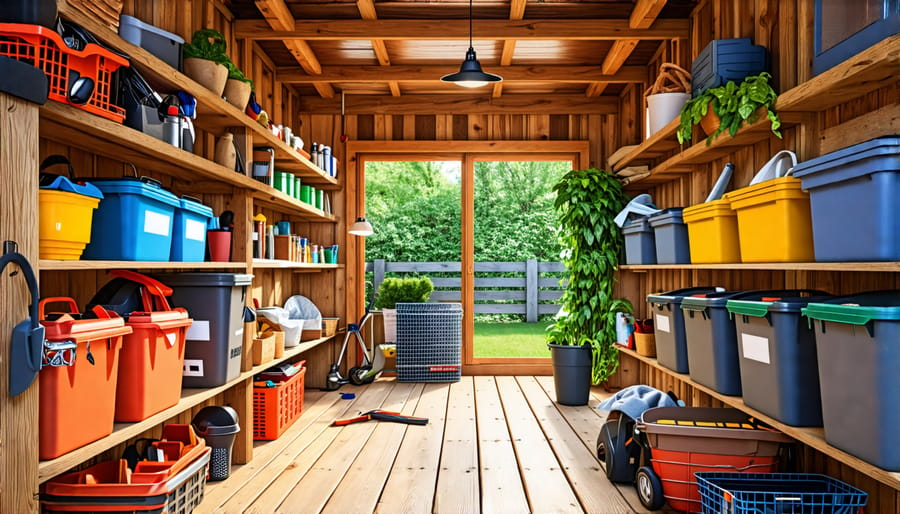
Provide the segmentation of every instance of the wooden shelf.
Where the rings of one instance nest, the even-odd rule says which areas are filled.
[[[798,262],[782,263],[734,263],[712,264],[682,264],[660,265],[622,265],[618,269],[638,272],[660,270],[698,270],[709,269],[714,270],[718,269],[733,270],[772,270],[827,271],[876,272],[900,272],[900,262],[893,261],[891,262]]]
[[[290,269],[315,271],[329,269],[337,269],[344,266],[339,264],[310,263],[302,262],[298,262],[283,260],[253,259],[253,268],[258,269]]]
[[[38,482],[42,483],[76,466],[117,445],[137,436],[147,430],[163,423],[167,420],[180,414],[233,387],[240,382],[252,379],[254,375],[279,363],[297,356],[327,341],[332,340],[333,336],[303,342],[295,347],[287,349],[282,357],[256,367],[241,374],[238,378],[221,386],[207,389],[183,389],[179,403],[142,421],[134,423],[116,423],[111,435],[74,450],[55,459],[39,462]]]
[[[240,127],[249,129],[254,135],[254,146],[269,146],[275,149],[275,157],[279,169],[297,174],[307,183],[314,184],[321,188],[338,188],[338,181],[277,138],[268,130],[242,112],[196,82],[176,70],[146,50],[124,40],[103,24],[62,3],[59,9],[61,15],[81,25],[105,43],[129,55],[131,63],[156,88],[163,92],[183,90],[188,92],[196,98],[198,115],[194,123],[198,128],[220,135],[230,128]],[[249,161],[250,156],[244,156]]]
[[[832,446],[825,441],[823,428],[813,427],[795,427],[784,424],[746,405],[741,398],[721,394],[692,380],[688,374],[681,374],[659,365],[656,359],[640,355],[629,349],[617,347],[620,352],[630,356],[668,374],[674,378],[688,384],[728,405],[743,411],[767,423],[787,435],[885,484],[896,489],[900,489],[900,473],[886,471]]]
[[[293,215],[307,220],[336,222],[337,218],[332,214],[328,213],[309,204],[302,202],[291,197],[284,193],[273,188],[267,188],[267,191],[255,191],[252,195],[258,203],[267,204],[276,208],[286,203],[290,203],[294,205]]]
[[[59,270],[66,271],[89,270],[132,269],[168,269],[181,270],[204,269],[226,269],[245,270],[247,267],[246,263],[240,262],[168,262],[134,261],[110,261],[88,260],[43,260],[39,261],[40,271],[54,271]]]
[[[613,167],[613,171],[618,171],[628,166],[645,164],[650,165],[656,159],[679,147],[676,137],[676,132],[680,122],[680,118],[675,119],[654,134],[623,157]]]

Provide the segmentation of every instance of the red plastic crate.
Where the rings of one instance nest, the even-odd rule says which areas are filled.
[[[275,387],[254,387],[253,398],[253,440],[275,440],[301,415],[303,406],[306,367],[303,367],[300,371],[284,382],[278,382]]]
[[[50,99],[69,104],[86,111],[122,124],[125,117],[125,110],[112,102],[112,75],[118,68],[130,66],[128,60],[94,44],[89,44],[81,51],[68,48],[58,33],[50,29],[37,25],[0,23],[0,55],[28,63],[42,70],[48,78]],[[88,102],[83,105],[72,104],[66,99],[71,73],[93,80],[94,90]]]

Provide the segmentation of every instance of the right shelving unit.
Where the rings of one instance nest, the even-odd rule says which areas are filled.
[[[737,168],[732,184],[744,185],[772,153],[785,148],[794,150],[802,162],[837,148],[896,132],[900,59],[900,36],[894,35],[811,79],[798,70],[795,84],[782,77],[781,84],[789,83],[777,100],[777,110],[784,124],[783,141],[772,135],[768,119],[743,127],[733,139],[725,133],[709,145],[702,140],[680,146],[675,137],[678,119],[625,153],[612,167],[615,172],[629,166],[647,165],[651,174],[626,186],[628,194],[650,193],[660,208],[688,206],[703,202],[725,162],[733,162]],[[618,295],[633,301],[637,316],[647,317],[646,296],[651,293],[703,285],[723,286],[728,289],[791,288],[823,289],[841,295],[867,290],[900,289],[900,262],[798,262],[650,265],[620,265]],[[631,350],[621,350],[619,374],[614,379],[615,385],[648,384],[663,390],[672,390],[690,405],[735,407],[767,421],[802,444],[799,457],[803,469],[830,474],[869,492],[869,512],[900,512],[900,473],[886,471],[827,444],[822,428],[790,427],[745,405],[741,398],[722,395]],[[782,57],[777,48],[772,50],[772,62],[784,63],[804,49],[781,50],[791,57]],[[702,6],[695,11],[695,25],[705,15]],[[695,55],[704,45],[697,39],[693,40]],[[800,37],[799,46],[812,43]]]

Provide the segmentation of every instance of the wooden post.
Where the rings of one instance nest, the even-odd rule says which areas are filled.
[[[526,260],[526,322],[531,323],[538,322],[538,265],[537,261],[533,259]]]
[[[250,461],[253,456],[253,394],[252,377],[239,383],[224,392],[225,403],[229,405],[237,412],[241,429],[236,436],[232,451],[232,462],[236,464],[244,464]]]
[[[27,318],[31,299],[22,273],[12,274],[19,269],[13,264],[6,266],[0,278],[0,304],[4,305],[4,315],[0,317],[0,434],[0,512],[38,512],[36,497],[38,490],[38,386],[37,381],[25,392],[13,398],[9,396],[9,383],[11,336],[14,326]],[[37,223],[38,197],[38,149],[39,125],[38,106],[0,92],[0,177],[4,186],[0,190],[0,240],[12,240],[18,242],[18,251],[32,263],[38,272],[38,230]]]

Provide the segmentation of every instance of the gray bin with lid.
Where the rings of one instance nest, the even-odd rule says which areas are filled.
[[[820,303],[810,303],[802,312],[814,324],[820,380],[825,439],[828,443],[887,471],[900,472],[900,447],[897,443],[898,428],[900,424],[900,291],[883,291],[836,298]]]
[[[243,345],[245,296],[247,287],[251,284],[253,275],[247,274],[194,272],[196,273],[169,273],[153,275],[160,281],[174,290],[169,302],[173,305],[186,308],[195,321],[187,333],[183,387],[217,387],[237,378],[240,373]]]
[[[632,220],[623,226],[623,232],[625,244],[626,264],[633,265],[657,264],[656,253],[656,248],[653,228],[650,225],[647,217],[642,217]]]
[[[118,31],[122,39],[143,48],[176,70],[182,71],[182,47],[184,43],[184,39],[177,35],[161,29],[128,15],[121,15]]]
[[[236,434],[240,432],[239,419],[237,412],[229,406],[207,406],[199,411],[192,420],[192,424],[197,435],[203,438],[211,450],[209,469],[209,480],[214,481],[227,479],[230,475],[232,449]]]
[[[679,373],[689,373],[689,366],[685,334],[683,313],[680,307],[684,298],[696,294],[705,294],[723,290],[716,287],[696,287],[681,289],[661,294],[648,295],[649,308],[654,324],[657,360],[660,365]]]
[[[737,337],[743,401],[747,405],[784,423],[794,426],[822,426],[822,420],[819,378],[814,331],[806,319],[801,316],[801,310],[810,302],[828,300],[830,296],[797,296],[795,291],[780,295],[762,293],[747,295],[735,300],[728,300],[726,307],[734,318]]]
[[[649,223],[653,227],[656,249],[656,263],[661,264],[690,264],[690,250],[687,226],[683,221],[682,208],[670,208],[649,217]]]

